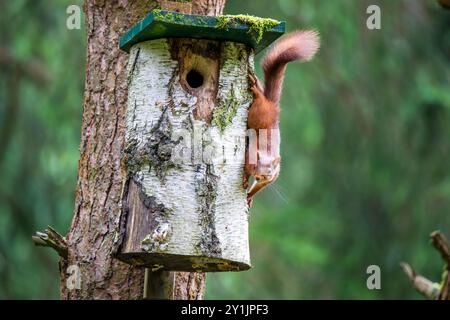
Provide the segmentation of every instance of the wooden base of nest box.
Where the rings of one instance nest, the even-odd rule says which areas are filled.
[[[172,271],[195,272],[213,272],[236,271],[244,271],[252,268],[249,264],[218,258],[195,256],[187,256],[183,255],[137,252],[139,253],[123,253],[118,255],[117,258],[124,262],[138,266],[144,266],[151,269],[153,271]]]

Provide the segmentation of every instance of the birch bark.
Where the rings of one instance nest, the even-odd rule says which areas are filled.
[[[205,40],[181,39],[161,39],[139,43],[132,48],[130,58],[128,107],[124,166],[127,173],[122,221],[124,241],[119,255],[122,260],[150,267],[155,270],[202,271],[234,271],[245,270],[250,267],[248,240],[248,210],[245,191],[243,187],[243,170],[245,159],[245,147],[247,111],[252,101],[248,81],[248,68],[253,65],[253,52],[243,44]],[[189,83],[189,75],[193,71],[200,77],[197,83]]]

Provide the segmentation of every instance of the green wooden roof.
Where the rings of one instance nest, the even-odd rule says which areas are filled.
[[[164,38],[188,38],[209,39],[223,41],[229,41],[243,43],[255,49],[256,54],[268,46],[285,32],[285,22],[281,22],[274,20],[242,15],[232,16],[228,15],[219,17],[185,14],[169,11],[153,10],[142,20],[125,33],[120,40],[119,47],[127,53],[134,44],[148,40]]]

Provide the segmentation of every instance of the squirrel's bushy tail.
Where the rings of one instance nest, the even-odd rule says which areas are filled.
[[[266,55],[262,62],[262,67],[264,71],[265,79],[265,88],[264,93],[267,99],[278,104],[281,96],[281,91],[283,83],[285,69],[287,63],[297,60],[302,61],[307,61],[313,58],[320,46],[319,35],[317,31],[311,30],[305,31],[294,31],[284,36],[276,42]]]

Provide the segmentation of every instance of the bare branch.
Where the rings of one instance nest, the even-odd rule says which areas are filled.
[[[431,233],[430,238],[431,236],[433,246],[439,251],[444,261],[446,262],[447,266],[450,266],[450,246],[447,240],[443,234],[439,231],[435,231]]]
[[[45,232],[41,232],[37,231],[35,235],[31,237],[36,246],[41,246],[50,247],[54,249],[63,259],[67,259],[68,255],[68,251],[67,244],[65,238],[53,229],[49,225]]]
[[[420,293],[428,299],[435,300],[439,296],[440,292],[440,286],[438,283],[434,283],[428,279],[416,273],[415,270],[408,264],[403,262],[400,264],[403,270],[410,280],[414,288]]]

